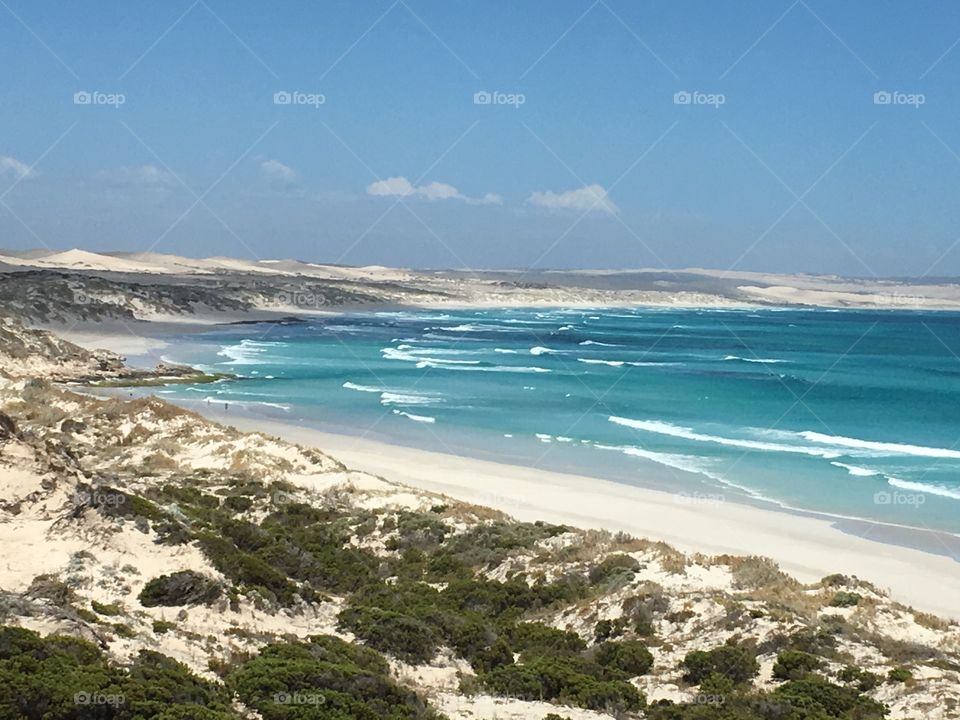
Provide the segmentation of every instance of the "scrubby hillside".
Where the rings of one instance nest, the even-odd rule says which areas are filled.
[[[960,716],[960,627],[896,604],[865,581],[838,576],[803,586],[762,558],[688,556],[655,541],[539,523],[521,523],[495,511],[454,501],[350,469],[319,451],[225,428],[158,400],[97,399],[41,379],[0,378],[0,538],[5,556],[0,569],[0,718],[314,719],[507,719],[804,720],[898,718],[948,719]]]

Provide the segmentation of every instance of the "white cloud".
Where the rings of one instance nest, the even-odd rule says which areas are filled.
[[[152,186],[152,187],[173,185],[177,182],[173,174],[152,165],[144,165],[142,166],[126,166],[100,172],[97,177],[102,180],[121,185]]]
[[[297,178],[297,174],[295,170],[279,161],[271,158],[260,163],[261,169],[268,180],[287,183],[294,182]]]
[[[596,183],[579,189],[556,193],[552,191],[533,192],[526,202],[532,205],[549,209],[570,209],[585,212],[594,211],[598,212],[615,213],[619,210],[614,203],[610,200],[605,189]]]
[[[367,193],[374,196],[395,196],[404,197],[414,195],[417,189],[404,177],[395,177],[375,182],[367,186]]]
[[[25,177],[31,173],[30,167],[24,163],[10,156],[4,156],[0,155],[0,175],[10,173],[18,179]]]
[[[473,205],[502,204],[502,197],[491,192],[479,198],[473,198],[463,194],[453,186],[448,184],[434,181],[424,185],[415,186],[406,177],[398,176],[375,182],[367,186],[367,194],[374,196],[399,197],[418,197],[433,201],[453,199],[459,200]]]
[[[427,185],[421,186],[417,189],[418,193],[430,200],[462,199],[463,197],[456,188],[448,184],[436,182],[432,182]]]

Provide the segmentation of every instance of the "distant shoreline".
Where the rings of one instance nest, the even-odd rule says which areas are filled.
[[[215,315],[273,313],[280,315],[387,308],[542,307],[776,307],[844,309],[960,311],[960,280],[949,278],[878,279],[695,268],[676,269],[570,270],[525,269],[503,270],[423,270],[377,266],[356,267],[289,260],[250,260],[220,257],[200,259],[154,253],[97,253],[76,249],[63,252],[39,251],[0,253],[0,271],[8,288],[10,307],[26,318],[77,320],[115,319],[121,315],[145,321],[181,321],[192,314],[200,322],[208,311]],[[17,287],[27,284],[46,300],[37,305]]]

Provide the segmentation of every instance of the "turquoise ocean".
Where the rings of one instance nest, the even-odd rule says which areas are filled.
[[[439,451],[593,476],[674,492],[679,503],[738,501],[906,527],[960,533],[960,314],[897,311],[608,309],[503,309],[383,312],[331,316],[298,323],[229,325],[180,337],[165,351],[167,359],[235,375],[236,379],[205,385],[170,386],[159,391],[168,399],[236,412],[252,412],[281,421]]]

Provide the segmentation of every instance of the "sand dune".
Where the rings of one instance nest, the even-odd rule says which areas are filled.
[[[224,257],[195,258],[150,252],[136,253],[121,252],[97,253],[74,248],[63,252],[26,252],[0,251],[0,263],[13,266],[88,271],[143,274],[176,274],[255,273],[286,276],[308,276],[322,279],[396,281],[410,278],[410,273],[406,270],[375,266],[357,267],[319,264],[285,259],[248,259]]]

